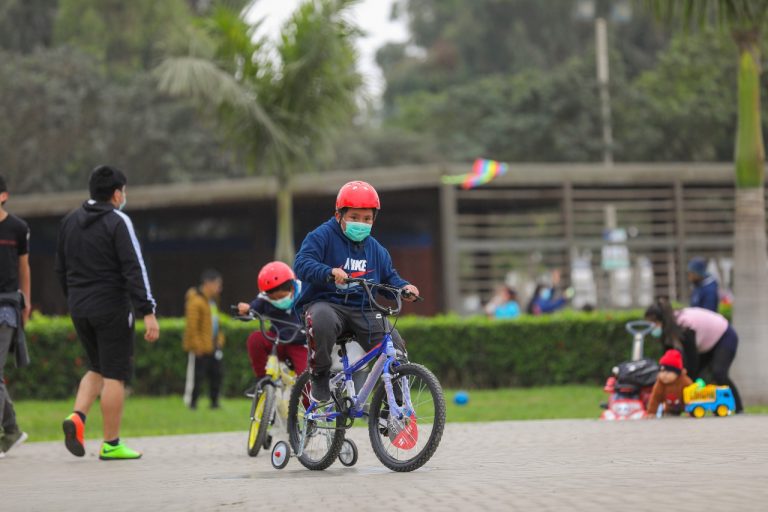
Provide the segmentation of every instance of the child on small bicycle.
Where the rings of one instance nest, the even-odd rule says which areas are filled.
[[[307,235],[296,257],[294,267],[298,276],[306,286],[295,307],[303,311],[310,351],[311,385],[311,398],[317,402],[327,402],[331,398],[329,382],[332,349],[337,339],[344,333],[354,334],[357,341],[366,352],[384,339],[386,319],[382,319],[382,314],[369,306],[367,296],[360,292],[359,284],[344,282],[349,277],[361,277],[403,289],[410,294],[402,296],[408,301],[414,301],[419,293],[417,288],[400,277],[393,266],[390,254],[370,233],[376,216],[381,208],[377,191],[367,182],[353,181],[342,186],[337,195],[334,216]],[[405,354],[405,344],[395,329],[392,333],[393,344],[400,353]]]
[[[277,351],[279,359],[288,363],[299,376],[307,368],[307,351],[305,335],[295,332],[301,329],[302,324],[294,304],[301,291],[301,283],[287,264],[276,260],[263,266],[258,275],[259,295],[249,303],[240,302],[237,306],[238,314],[245,315],[252,310],[274,321],[268,335],[273,338],[279,334],[281,340],[293,339],[292,343],[278,344]],[[250,361],[256,378],[261,381],[266,375],[266,363],[272,348],[272,342],[259,329],[248,336],[247,347]]]

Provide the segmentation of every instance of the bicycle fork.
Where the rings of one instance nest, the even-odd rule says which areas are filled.
[[[384,383],[391,418],[403,419],[404,416],[409,416],[413,415],[413,408],[411,403],[409,383],[405,377],[400,377],[400,383],[401,399],[402,405],[397,404],[397,402],[392,381],[391,366],[395,362],[396,352],[392,339],[391,332],[385,335],[386,351],[386,360],[381,377]]]

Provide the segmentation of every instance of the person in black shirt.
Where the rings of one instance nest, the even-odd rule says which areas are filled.
[[[12,400],[4,384],[4,367],[12,345],[15,341],[14,352],[19,353],[18,339],[20,331],[23,337],[23,327],[29,316],[31,308],[30,291],[30,271],[28,255],[29,228],[23,220],[5,211],[4,206],[9,196],[4,178],[0,175],[0,458],[4,457],[6,452],[25,441],[27,436],[18,426]],[[19,290],[23,296],[19,296]]]
[[[120,443],[119,431],[124,399],[124,387],[132,372],[134,329],[134,311],[143,316],[146,328],[145,339],[152,343],[159,338],[159,328],[155,315],[156,304],[152,294],[141,250],[130,218],[121,211],[126,203],[126,177],[121,171],[107,166],[99,166],[91,173],[89,185],[91,199],[63,219],[59,233],[56,260],[56,271],[67,299],[74,326],[88,356],[89,370],[80,382],[73,412],[63,422],[65,445],[76,457],[85,455],[84,430],[86,416],[95,399],[100,395],[104,426],[104,441],[99,458],[107,460],[140,458],[141,454]]]

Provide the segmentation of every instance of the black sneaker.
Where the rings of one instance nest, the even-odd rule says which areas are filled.
[[[329,376],[328,372],[322,372],[317,374],[313,373],[311,375],[310,399],[315,402],[321,403],[331,401],[331,395],[329,381]]]

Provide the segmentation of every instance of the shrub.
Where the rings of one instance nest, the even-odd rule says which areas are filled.
[[[567,312],[549,316],[525,317],[513,320],[465,319],[453,316],[440,316],[431,318],[405,317],[398,321],[397,327],[407,344],[410,359],[426,365],[438,376],[444,386],[477,388],[544,385],[571,383],[601,383],[615,364],[629,358],[632,338],[624,329],[625,322],[642,317],[639,311],[629,312],[579,313]],[[35,316],[26,329],[32,365],[19,371],[10,363],[6,365],[6,379],[13,398],[61,398],[74,396],[77,385],[87,366],[84,353],[68,318]],[[182,393],[185,381],[187,357],[181,348],[184,319],[170,318],[160,320],[161,339],[152,345],[143,340],[143,326],[139,323],[136,331],[135,376],[130,385],[134,393],[152,395]],[[247,336],[256,325],[225,319],[220,324],[228,339],[224,349],[224,394],[237,396],[253,379],[245,343]],[[646,351],[652,358],[660,355],[658,344],[648,340]]]

